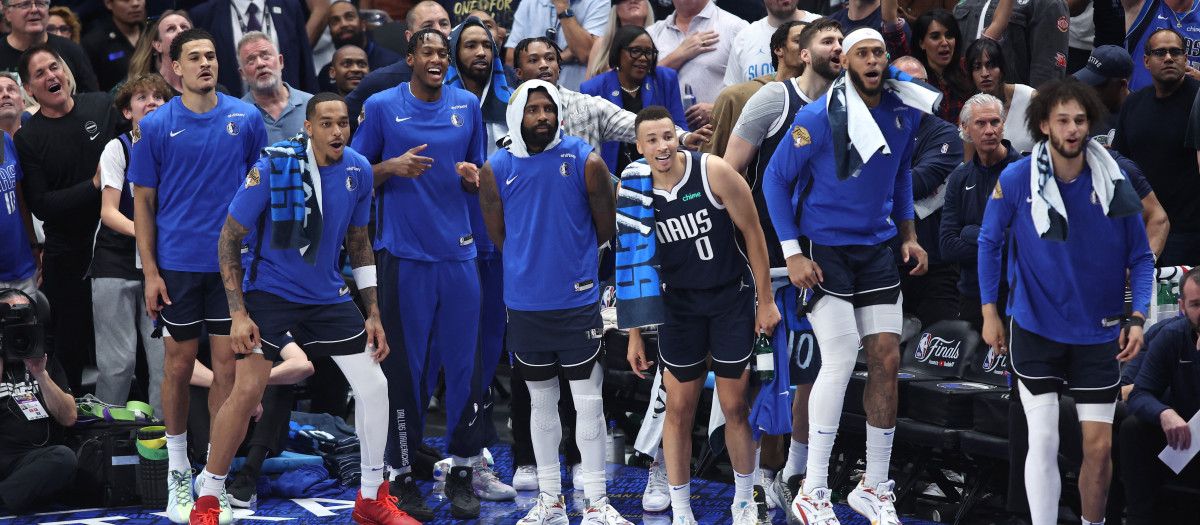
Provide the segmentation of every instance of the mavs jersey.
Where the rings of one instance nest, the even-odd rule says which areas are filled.
[[[657,249],[661,264],[660,275],[662,282],[673,287],[695,289],[713,288],[729,283],[747,271],[747,260],[736,241],[736,229],[724,206],[718,203],[710,189],[706,165],[708,154],[685,152],[685,171],[682,179],[670,190],[654,189],[654,198]]]
[[[369,220],[373,178],[370,162],[350,148],[344,148],[343,158],[333,165],[318,167],[321,179],[318,197],[320,203],[323,233],[318,248],[318,257],[315,265],[307,265],[298,249],[269,249],[273,226],[268,209],[271,205],[271,189],[268,175],[271,171],[271,160],[268,156],[259,160],[236,194],[228,208],[229,215],[240,224],[251,229],[243,241],[249,250],[243,255],[244,276],[243,285],[244,291],[261,290],[296,303],[320,305],[334,304],[351,300],[340,271],[339,254],[348,226],[366,226]]]
[[[3,157],[0,161],[0,197],[3,201],[3,208],[0,208],[0,231],[5,232],[0,238],[0,281],[14,281],[27,278],[36,272],[36,263],[30,249],[30,241],[27,237],[25,225],[17,199],[17,186],[23,177],[15,146],[11,137],[7,133],[3,133]]]
[[[1187,56],[1187,64],[1193,67],[1200,67],[1200,1],[1193,0],[1192,5],[1185,14],[1176,13],[1162,0],[1145,0],[1136,20],[1126,36],[1126,47],[1133,59],[1134,69],[1128,86],[1131,92],[1152,84],[1151,76],[1144,63],[1146,40],[1158,28],[1172,28],[1184,36],[1184,51]]]
[[[377,229],[375,249],[385,249],[396,257],[430,262],[463,261],[475,259],[476,250],[467,201],[455,164],[463,160],[481,166],[486,158],[486,133],[478,99],[472,92],[444,85],[439,99],[430,103],[413,97],[408,82],[395,87],[379,92],[367,99],[363,111],[364,117],[352,139],[352,147],[373,163],[400,156],[416,146],[428,145],[419,155],[434,159],[431,167],[417,178],[391,176],[377,188]]]
[[[504,211],[505,238],[503,243],[504,301],[510,309],[525,311],[559,310],[594,304],[599,300],[597,236],[589,203],[585,177],[586,161],[593,148],[583,140],[572,136],[563,136],[561,141],[552,148],[528,157],[517,157],[502,148],[489,158]]]

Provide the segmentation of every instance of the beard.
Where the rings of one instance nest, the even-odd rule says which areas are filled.
[[[851,81],[861,94],[867,97],[872,97],[881,94],[884,85],[882,80],[877,87],[873,89],[869,89],[865,87],[863,78],[858,73],[851,69],[847,68]],[[881,76],[881,80],[885,78],[882,74]]]
[[[768,13],[772,16],[778,19],[785,20],[790,18],[797,9],[798,7],[796,3],[793,3],[790,9],[785,9],[777,11],[768,8]]]
[[[1076,158],[1084,152],[1085,141],[1080,141],[1076,150],[1072,151],[1068,151],[1065,141],[1058,137],[1051,135],[1049,138],[1050,145],[1062,158],[1071,159]]]
[[[521,125],[521,133],[526,145],[527,150],[532,153],[543,151],[553,140],[557,130],[556,126],[552,124],[548,131],[542,130],[535,127],[532,128]]]
[[[470,79],[474,82],[485,85],[491,76],[492,72],[490,68],[481,72],[476,71],[476,70],[468,65],[464,65],[460,64],[458,68],[459,73],[463,76]]]
[[[260,93],[267,93],[275,90],[281,85],[281,77],[272,74],[270,77],[264,80],[254,80],[249,83],[251,90]]]
[[[830,81],[834,80],[840,73],[840,70],[835,70],[829,57],[826,58],[819,60],[813,62],[811,66],[815,72],[823,78]]]

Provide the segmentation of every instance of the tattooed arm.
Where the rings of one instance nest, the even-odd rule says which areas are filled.
[[[489,237],[497,248],[502,252],[506,234],[503,209],[503,203],[498,192],[498,187],[491,163],[487,162],[480,170],[478,175],[479,185],[479,199],[481,210],[487,229]]]
[[[232,322],[230,337],[234,352],[238,354],[248,354],[260,345],[258,327],[250,318],[245,308],[242,290],[242,279],[244,272],[241,262],[241,242],[250,229],[238,223],[232,216],[228,216],[221,231],[218,244],[218,255],[221,274]]]
[[[367,287],[359,287],[359,292],[366,313],[365,327],[368,337],[368,347],[375,347],[371,357],[377,362],[382,361],[390,352],[380,319],[377,286],[373,284]],[[344,245],[352,268],[374,267],[375,262],[370,237],[367,226],[352,226],[347,229]]]

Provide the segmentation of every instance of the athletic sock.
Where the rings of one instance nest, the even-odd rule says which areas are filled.
[[[383,482],[384,478],[385,465],[381,464],[376,466],[361,465],[361,480],[360,495],[363,499],[372,500],[376,499],[379,489]]]
[[[788,458],[783,470],[783,476],[785,481],[796,475],[803,474],[807,468],[808,446],[806,443],[802,443],[792,440],[790,444]]]
[[[465,467],[474,465],[474,457],[463,457],[451,455],[450,459],[453,467]]]
[[[873,489],[879,484],[889,479],[888,473],[890,464],[890,459],[895,431],[895,427],[885,429],[872,426],[868,424],[866,442],[866,468],[864,476],[864,483],[867,488]]]
[[[201,497],[210,496],[219,497],[223,491],[226,476],[218,476],[204,469],[198,478],[198,495]]]
[[[753,476],[753,485],[765,486],[764,479],[765,475],[764,470],[761,465],[761,443],[756,441],[755,452]]]
[[[166,435],[166,442],[168,453],[169,470],[180,472],[187,472],[190,468],[190,463],[187,456],[187,433],[186,431],[178,435]]]
[[[1099,522],[1093,522],[1089,521],[1085,518],[1081,518],[1082,524],[1083,525],[1105,525],[1105,519],[1103,519]]]
[[[561,496],[561,481],[560,464],[556,461],[554,464],[546,466],[538,465],[537,471],[539,490],[556,497]]]
[[[694,522],[695,520],[691,507],[690,498],[690,483],[680,485],[670,485],[670,494],[672,511],[676,517],[686,517]]]
[[[754,503],[753,492],[753,472],[746,474],[742,474],[734,471],[735,491],[733,500],[733,504],[736,505],[740,502],[747,502]]]
[[[829,461],[836,437],[837,426],[829,427],[810,422],[809,454],[807,464],[807,473],[803,485],[803,492],[808,493],[819,487],[828,487],[828,477]]]

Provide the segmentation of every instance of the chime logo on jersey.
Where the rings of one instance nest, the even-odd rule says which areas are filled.
[[[667,243],[690,239],[707,233],[712,229],[712,225],[707,208],[685,214],[679,217],[672,217],[656,223],[657,237],[660,242]]]

